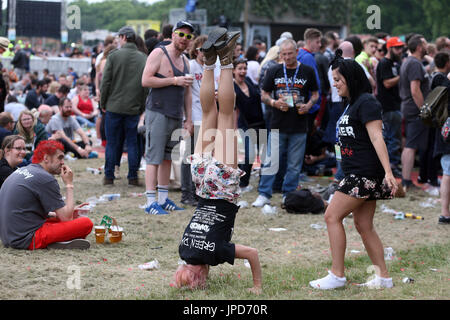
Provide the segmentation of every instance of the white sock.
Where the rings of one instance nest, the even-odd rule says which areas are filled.
[[[227,65],[222,65],[221,64],[220,69],[233,69],[234,68],[233,64],[229,64]]]
[[[154,202],[156,201],[156,191],[154,190],[148,190],[145,192],[147,199],[147,206],[149,206]]]
[[[368,288],[373,289],[390,288],[394,287],[393,286],[392,278],[384,278],[377,275],[375,275],[375,277],[371,280],[370,280],[365,283],[357,285],[359,286],[368,287]]]
[[[168,186],[164,186],[158,185],[158,204],[162,205],[162,203],[163,205],[168,197]]]
[[[344,277],[340,278],[335,275],[329,270],[328,273],[329,273],[326,277],[316,280],[310,282],[309,284],[314,288],[324,290],[333,289],[345,286],[346,282],[346,278]]]

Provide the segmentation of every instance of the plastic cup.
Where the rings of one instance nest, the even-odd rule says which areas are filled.
[[[94,229],[95,229],[95,233],[98,234],[105,234],[106,232],[106,227],[104,226],[95,226]]]
[[[110,235],[109,240],[110,243],[116,243],[121,241],[122,240],[123,228],[116,226],[111,226],[109,230]]]

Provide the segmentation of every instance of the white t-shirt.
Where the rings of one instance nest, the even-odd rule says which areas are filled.
[[[195,125],[200,125],[202,118],[202,110],[200,102],[200,88],[201,82],[203,75],[203,66],[198,63],[195,59],[189,61],[190,69],[190,73],[194,75],[194,79],[193,83],[191,87],[192,97],[192,120]]]
[[[252,60],[247,62],[247,75],[252,81],[255,85],[258,85],[258,79],[259,75],[258,73],[260,65],[257,61]]]

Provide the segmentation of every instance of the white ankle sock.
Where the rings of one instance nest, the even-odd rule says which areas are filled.
[[[227,65],[222,65],[221,64],[220,69],[233,69],[234,68],[233,64],[229,64]]]
[[[156,191],[154,190],[148,190],[145,192],[147,199],[147,206],[149,206],[154,202],[156,201]]]
[[[158,185],[158,204],[162,205],[162,203],[163,205],[168,197],[168,186],[164,186]]]
[[[329,273],[326,277],[316,280],[312,281],[308,284],[314,288],[323,290],[334,289],[345,286],[346,282],[346,278],[344,277],[340,278],[335,275],[330,271],[327,272]]]
[[[392,278],[383,278],[377,275],[375,275],[375,277],[371,280],[367,281],[367,282],[362,284],[358,284],[358,286],[367,287],[370,289],[393,288],[393,283]]]

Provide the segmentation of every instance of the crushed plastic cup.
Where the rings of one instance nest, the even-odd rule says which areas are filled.
[[[409,277],[404,277],[402,280],[403,283],[414,283],[414,279]]]
[[[395,251],[390,247],[388,247],[384,249],[385,259],[386,260],[393,260],[393,259],[395,255]]]
[[[241,208],[248,208],[249,206],[248,202],[243,200],[241,202],[240,200],[237,204],[238,207]]]
[[[275,206],[270,206],[269,204],[265,204],[263,208],[261,210],[264,215],[268,215],[268,216],[272,215],[276,215],[277,213],[277,207]]]
[[[311,224],[310,226],[311,228],[319,230],[320,229],[327,229],[326,225],[316,224]]]
[[[97,175],[101,174],[101,170],[93,168],[88,167],[87,169],[86,167],[86,171],[91,173],[95,175]]]
[[[160,264],[159,264],[158,260],[155,259],[155,260],[148,262],[138,266],[140,270],[151,270],[158,269],[160,268]]]
[[[269,228],[270,231],[280,232],[281,231],[285,231],[288,229],[282,228]]]
[[[394,219],[397,220],[404,220],[405,218],[405,214],[402,212],[398,212],[394,214]]]
[[[251,268],[251,266],[248,260],[246,259],[244,259],[244,266],[248,268]]]
[[[110,201],[115,200],[120,198],[120,194],[105,194],[100,197],[100,198],[105,199],[103,200]]]

